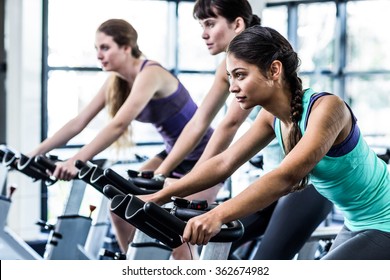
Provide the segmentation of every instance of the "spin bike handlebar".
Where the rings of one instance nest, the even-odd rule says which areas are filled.
[[[0,162],[2,162],[4,157],[6,153],[6,151],[2,148],[0,148]]]
[[[2,157],[1,155],[2,160],[1,160],[3,165],[8,168],[11,169],[16,169],[17,167],[17,161],[18,159],[15,153],[10,150],[6,148],[2,148],[1,151]]]
[[[98,164],[94,164],[93,162],[88,162],[86,163],[80,160],[76,160],[75,165],[79,170],[78,177],[80,179],[93,187],[101,193],[109,198],[111,198],[105,193],[103,191],[104,186],[109,185],[113,186],[123,194],[136,194],[134,195],[147,194],[154,192],[152,191],[143,189],[137,186],[129,180],[127,180],[110,168],[106,169],[101,168]]]
[[[28,157],[22,153],[16,154],[12,151],[8,149],[5,150],[1,149],[2,158],[2,162],[7,168],[17,170],[31,178],[35,181],[41,180],[45,182],[46,185],[51,185],[57,181],[48,174],[46,172],[46,168],[40,164],[35,161],[35,157]]]
[[[127,180],[110,168],[104,170],[104,174],[108,179],[112,181],[112,185],[116,188],[122,192],[126,194],[138,195],[149,194],[156,192],[156,190],[143,188],[139,186],[136,186],[131,180]]]
[[[128,170],[127,172],[130,178],[135,185],[139,187],[144,188],[151,190],[160,190],[163,188],[164,182],[165,181],[153,179],[153,175],[154,175],[153,171],[146,171],[140,172],[132,170]]]
[[[54,184],[57,180],[52,178],[46,171],[48,169],[42,165],[37,162],[36,161],[36,157],[32,157],[30,158],[24,155],[25,154],[20,154],[20,157],[17,164],[17,169],[26,174],[29,175],[34,178],[39,179],[45,182],[47,184],[45,185],[50,185]]]
[[[82,162],[84,161],[76,160],[75,165],[75,167],[80,170],[79,171],[77,175],[78,178],[91,185],[96,189],[102,193],[103,193],[103,189],[104,185],[108,183],[106,181],[102,183],[96,179],[96,182],[91,180],[94,173],[96,177],[102,173],[103,173],[102,169],[97,166],[97,164],[89,164]],[[44,166],[49,170],[53,172],[55,170],[56,166],[54,162],[47,158],[43,156],[39,156],[36,158],[36,162],[37,162],[43,166]]]
[[[102,169],[96,164],[89,163],[85,163],[79,160],[75,161],[75,166],[79,169],[78,178],[89,184],[95,188],[97,190],[103,194],[103,189],[104,185],[108,183],[107,181],[101,182],[106,178],[100,177],[103,173],[103,169]]]
[[[166,209],[152,202],[145,202],[133,195],[126,195],[122,194],[112,186],[108,185],[104,187],[104,192],[112,196],[111,205],[110,210],[149,236],[158,240],[171,248],[176,248],[182,244],[181,236],[182,236],[186,225],[185,221],[175,215],[175,209]],[[227,228],[222,228],[220,232],[209,241],[211,242],[232,242],[242,237],[244,230],[242,223],[237,220],[226,224]],[[194,209],[189,209],[189,216],[193,217],[204,213],[206,211],[194,211]],[[181,211],[185,211],[185,209],[181,209]]]
[[[56,166],[54,162],[53,162],[49,159],[48,158],[41,155],[35,157],[35,162],[39,164],[47,169],[52,172],[54,172],[56,168]]]
[[[378,154],[377,156],[388,164],[390,163],[390,149],[388,148],[384,154]]]

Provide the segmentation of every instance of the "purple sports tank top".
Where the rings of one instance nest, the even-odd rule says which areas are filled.
[[[158,132],[162,136],[167,153],[169,153],[186,125],[195,113],[198,107],[191,97],[187,89],[179,81],[177,90],[167,97],[158,99],[151,99],[146,106],[136,118],[137,121],[146,123],[150,123],[155,126]],[[191,153],[187,155],[186,160],[198,160],[211,136],[213,129],[209,127],[198,145]],[[145,60],[142,65],[140,71],[142,71],[145,66],[157,65],[163,67],[159,64],[154,63],[147,65],[148,60]]]

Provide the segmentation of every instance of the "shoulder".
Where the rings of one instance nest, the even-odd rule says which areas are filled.
[[[173,75],[170,72],[162,66],[159,62],[152,60],[146,60],[148,61],[143,61],[141,65],[140,66],[138,74],[137,72],[136,80],[145,79],[151,81],[158,80],[162,78],[166,78]]]
[[[144,66],[144,68],[140,70],[136,76],[132,87],[132,91],[137,92],[141,92],[145,93],[147,91],[151,93],[152,91],[156,96],[154,97],[164,97],[171,94],[177,90],[179,81],[173,74],[158,63],[157,61],[149,60]]]
[[[164,80],[173,78],[173,74],[165,68],[158,61],[150,60],[145,61],[147,62],[142,62],[143,64],[140,68],[138,73],[136,79],[146,79],[150,81],[157,81],[162,79]]]
[[[344,101],[339,97],[335,95],[327,95],[318,99],[313,106],[309,115],[308,120],[307,130],[321,130],[327,131],[332,134],[337,134],[344,130],[348,130],[351,124],[352,113]]]
[[[334,117],[339,116],[339,117],[347,113],[348,113],[347,105],[346,104],[343,99],[335,95],[331,94],[332,95],[325,95],[317,99],[312,106],[310,115],[312,115],[317,113],[321,114],[325,116],[331,116],[333,115]]]
[[[159,61],[151,60],[143,60],[141,63],[140,68],[140,72],[143,72],[144,70],[151,69],[164,69],[164,68],[161,63],[157,62]]]
[[[273,129],[274,129],[274,123],[276,119],[276,117],[271,113],[265,109],[263,108],[261,108],[256,118],[256,121],[260,121],[264,123],[266,125]]]

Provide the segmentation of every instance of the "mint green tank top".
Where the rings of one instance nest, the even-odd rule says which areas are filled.
[[[325,157],[319,162],[309,174],[310,180],[320,194],[332,201],[336,207],[342,211],[344,215],[344,223],[350,230],[355,231],[369,229],[375,229],[390,232],[390,172],[385,162],[377,157],[374,151],[370,148],[363,138],[356,124],[356,120],[354,118],[354,125],[351,133],[344,142],[336,146],[332,147]],[[299,125],[303,135],[305,132],[307,119],[308,119],[313,100],[316,94],[311,88],[305,91],[303,99],[303,111],[302,118]],[[274,127],[276,136],[279,142],[282,143],[280,121],[279,119],[275,119]]]

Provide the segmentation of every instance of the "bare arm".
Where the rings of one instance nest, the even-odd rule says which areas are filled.
[[[208,242],[211,237],[218,233],[222,224],[250,214],[267,206],[280,197],[291,191],[292,186],[298,182],[311,171],[314,167],[325,155],[334,144],[345,138],[350,129],[351,115],[343,102],[336,97],[326,97],[314,107],[309,118],[308,126],[305,134],[299,142],[285,158],[278,168],[261,177],[238,195],[230,200],[222,204],[206,214],[190,220],[186,228],[183,239],[192,243],[203,244]]]
[[[206,189],[220,182],[228,177],[238,168],[260,150],[266,146],[274,137],[274,133],[271,125],[267,120],[266,111],[260,113],[256,120],[256,124],[237,141],[225,151],[198,165],[188,174],[179,180],[173,183],[168,187],[148,197],[148,200],[154,201],[158,203],[165,203],[169,201],[172,196],[184,197],[189,195]]]
[[[227,114],[215,130],[205,149],[197,163],[197,165],[218,154],[222,152],[227,149],[233,140],[238,130],[242,124],[248,116],[252,110],[243,110],[235,99],[233,99],[229,107]]]
[[[229,93],[228,88],[228,81],[226,75],[225,63],[224,62],[218,67],[213,85],[194,115],[184,128],[170,153],[160,166],[155,170],[155,174],[161,174],[168,175],[170,171],[171,171],[180,164],[189,153],[195,148],[202,138],[219,110],[221,109],[227,98]]]
[[[145,68],[141,73],[139,73],[133,84],[132,89],[128,97],[115,116],[98,134],[90,143],[86,145],[77,153],[65,163],[61,166],[56,168],[56,170],[53,175],[58,178],[61,178],[67,180],[71,179],[76,175],[77,171],[74,167],[74,162],[77,160],[86,161],[91,159],[96,155],[108,147],[121,136],[130,124],[143,109],[149,101],[153,98],[155,94],[164,84],[164,80],[162,76],[167,74],[165,70],[158,66],[152,67],[153,66]],[[172,81],[178,82],[171,75]]]
[[[105,102],[105,89],[107,81],[102,87],[97,94],[83,110],[75,117],[69,121],[61,128],[51,137],[44,140],[41,144],[28,154],[30,157],[46,153],[56,148],[60,147],[64,145],[70,140],[81,132],[96,115],[104,108]]]

